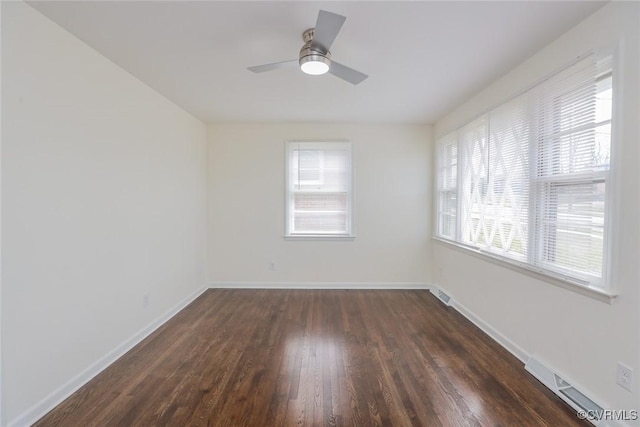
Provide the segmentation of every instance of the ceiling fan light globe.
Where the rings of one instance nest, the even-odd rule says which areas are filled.
[[[301,65],[301,70],[307,74],[314,75],[321,75],[327,73],[329,69],[328,65],[322,62],[318,61],[309,61]]]
[[[305,73],[311,75],[321,75],[327,73],[329,69],[330,60],[324,56],[318,55],[310,55],[300,58],[299,62],[301,70]]]

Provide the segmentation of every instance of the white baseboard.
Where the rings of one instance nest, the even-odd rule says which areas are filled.
[[[452,307],[493,339],[495,341],[511,353],[525,364],[529,360],[530,354],[528,353],[505,336],[499,332],[473,312],[456,300],[455,297],[450,294],[445,290],[441,289],[434,285],[429,285],[430,288],[436,297],[438,297],[437,292],[440,291],[447,293],[450,298],[446,304]]]
[[[26,427],[31,425],[96,376],[123,355],[130,350],[199,296],[207,289],[201,288],[191,294],[165,313],[157,318],[150,324],[119,345],[114,349],[95,362],[82,372],[57,389],[19,416],[9,422],[7,427]]]
[[[429,285],[423,282],[212,282],[208,288],[243,289],[342,289],[346,290],[351,289],[401,289],[405,290],[412,289],[430,289]]]
[[[454,308],[466,318],[488,335],[495,341],[519,359],[523,364],[526,363],[530,356],[527,352],[505,336],[496,330],[490,325],[470,310],[461,304],[454,298],[452,298],[450,305]]]
[[[495,341],[525,364],[531,359],[531,355],[515,343],[499,332],[473,312],[456,300],[452,295],[448,304],[488,335]],[[623,421],[611,420],[602,422],[597,426],[602,427],[631,427]],[[440,288],[434,285],[430,285],[431,289],[436,291]],[[552,389],[543,381],[541,381],[546,387]],[[539,380],[541,379],[534,375]]]

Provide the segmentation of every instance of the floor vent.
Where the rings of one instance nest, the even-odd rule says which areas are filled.
[[[451,304],[451,299],[449,295],[439,289],[435,288],[431,288],[431,293],[435,295],[441,302],[448,306],[452,305]]]
[[[577,411],[589,414],[588,420],[594,425],[599,425],[600,421],[599,417],[604,413],[604,409],[583,393],[577,389],[569,382],[547,367],[534,357],[530,357],[524,368],[568,404]]]

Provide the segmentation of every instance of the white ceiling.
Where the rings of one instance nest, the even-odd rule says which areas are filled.
[[[511,2],[370,2],[194,1],[36,1],[31,5],[166,97],[206,122],[235,121],[297,121],[431,123],[518,64],[602,6],[603,2],[578,1],[558,2],[523,1]],[[347,19],[331,50],[335,60],[370,75],[363,83],[354,86],[331,75],[308,76],[296,68],[253,74],[245,67],[297,58],[303,30],[314,26],[319,8],[344,15]]]

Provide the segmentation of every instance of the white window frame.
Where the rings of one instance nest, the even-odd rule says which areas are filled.
[[[458,186],[457,165],[459,161],[459,157],[456,131],[444,138],[436,144],[437,156],[443,156],[447,164],[439,164],[436,173],[436,204],[437,208],[436,223],[436,234],[440,234],[444,227],[445,219],[446,218],[453,222],[454,231],[452,236],[446,236],[458,240],[459,238],[459,229],[458,218],[459,200],[457,200],[458,192]],[[456,195],[456,204],[454,213],[446,212],[442,211],[447,201],[450,201],[451,194]],[[456,153],[454,162],[449,147],[455,146]]]
[[[476,116],[469,123],[520,95],[534,89],[549,78],[578,62],[587,55],[594,55],[598,58],[606,56],[612,57],[613,102],[612,106],[613,117],[610,121],[611,126],[610,169],[572,176],[559,177],[555,180],[542,180],[535,176],[537,157],[535,153],[536,143],[530,147],[530,165],[532,169],[530,176],[529,237],[527,260],[523,262],[505,257],[465,243],[461,239],[461,219],[463,215],[463,206],[461,170],[457,171],[457,198],[458,202],[457,209],[458,214],[455,238],[440,235],[440,187],[436,181],[435,219],[433,230],[433,239],[448,244],[454,248],[508,268],[602,301],[610,303],[617,295],[609,276],[610,270],[613,227],[612,223],[614,205],[612,198],[617,186],[614,179],[616,166],[616,138],[620,105],[620,90],[618,82],[619,65],[617,61],[617,56],[611,48],[602,52],[592,53],[579,57],[575,61],[541,80],[535,84],[500,103],[483,113]],[[604,220],[604,231],[602,269],[602,277],[598,278],[573,273],[556,266],[548,267],[539,258],[540,231],[536,231],[537,211],[539,202],[536,187],[543,181],[547,182],[575,184],[604,181],[606,186]],[[457,134],[458,142],[458,168],[462,167],[459,131],[464,128],[464,124],[436,139],[436,158],[435,169],[438,174],[440,169],[447,166],[440,163],[440,142]]]
[[[574,173],[553,173],[546,176],[537,176],[532,173],[531,182],[533,208],[536,212],[535,220],[542,221],[545,205],[549,202],[549,198],[540,196],[546,188],[566,186],[571,187],[601,183],[606,186],[605,197],[605,206],[603,224],[602,276],[598,276],[573,270],[569,267],[565,267],[559,264],[547,261],[544,253],[547,249],[549,239],[546,235],[548,229],[537,223],[535,227],[530,227],[531,230],[538,229],[538,234],[529,236],[531,245],[530,250],[535,252],[534,257],[536,264],[547,270],[561,273],[571,277],[575,277],[599,288],[608,289],[607,274],[609,262],[608,219],[611,213],[609,207],[611,203],[609,195],[611,188],[610,172],[613,167],[613,155],[610,160],[608,169]],[[580,130],[570,129],[570,134],[587,129],[595,130],[599,127],[609,125],[613,131],[613,115],[610,119],[581,126]],[[604,72],[596,81],[614,79],[613,70]],[[610,155],[613,150],[613,132],[612,132],[610,144]],[[554,165],[545,165],[546,168],[554,168]],[[533,160],[540,162],[540,158]],[[614,103],[617,97],[613,96]],[[554,251],[558,248],[554,247]]]
[[[354,215],[354,172],[353,149],[352,143],[348,141],[334,141],[286,141],[285,147],[285,239],[290,240],[350,240],[355,238]],[[292,208],[293,193],[292,189],[290,165],[291,165],[291,157],[294,149],[303,145],[304,148],[314,150],[345,149],[348,153],[349,158],[348,165],[348,177],[346,201],[347,205],[346,210],[346,228],[345,232],[339,233],[308,233],[292,231],[294,212]],[[323,174],[323,170],[320,171],[321,178],[318,184],[322,184]],[[325,163],[322,158],[321,164]]]

